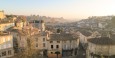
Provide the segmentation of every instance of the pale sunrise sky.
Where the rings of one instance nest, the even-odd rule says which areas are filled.
[[[38,14],[42,16],[42,15],[54,17],[63,17],[67,19],[82,19],[86,18],[90,16],[102,16],[111,15],[115,15],[115,0],[0,0],[0,10],[4,10],[5,12],[5,14],[9,14],[24,15],[29,15],[33,14],[37,15]]]

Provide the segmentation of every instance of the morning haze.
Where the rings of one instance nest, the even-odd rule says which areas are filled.
[[[113,0],[1,0],[0,3],[0,58],[115,58],[115,10],[114,4],[115,6],[115,1]]]
[[[115,8],[113,6],[115,1],[113,0],[100,0],[102,1],[98,0],[70,0],[72,1],[68,0],[47,0],[49,1],[43,0],[18,0],[14,1],[10,0],[6,1],[7,0],[4,0],[0,1],[0,9],[4,9],[2,10],[6,11],[6,14],[12,14],[23,15],[27,15],[36,14],[48,16],[55,17],[63,17],[67,19],[81,19],[86,18],[90,16],[100,16],[109,15],[113,15],[115,14],[115,10],[114,12]]]

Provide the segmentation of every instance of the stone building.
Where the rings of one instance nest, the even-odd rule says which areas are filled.
[[[39,28],[34,28],[36,27],[31,26],[31,24],[28,24],[28,25],[24,27],[23,25],[24,25],[22,21],[17,21],[15,26],[11,28],[7,29],[7,30],[11,35],[12,33],[12,37],[14,41],[13,44],[14,42],[14,46],[13,46],[15,50],[14,52],[16,53],[21,52],[22,52],[27,49],[30,48],[34,50],[34,51],[39,50],[41,55],[47,56],[50,57],[53,55],[54,57],[55,58],[56,56],[57,51],[59,53],[59,57],[66,56],[72,56],[77,54],[77,50],[79,45],[79,39],[77,37],[73,36],[73,34],[61,32],[59,33],[53,33],[49,31],[45,30],[45,24],[43,20],[41,20],[39,24]],[[29,41],[31,44],[31,48],[28,43]]]
[[[5,58],[10,57],[14,55],[14,51],[13,40],[13,36],[10,34],[5,32],[1,32],[0,35],[0,58]]]
[[[18,26],[16,26],[9,29],[8,31],[9,31],[11,34],[14,35],[14,37],[16,39],[17,45],[18,48],[17,49],[18,52],[22,52],[23,50],[26,50],[28,48],[28,40],[30,40],[32,45],[31,45],[32,48],[31,49],[33,49],[33,50],[39,50],[42,56],[44,53],[43,53],[47,49],[47,34],[48,34],[48,32],[44,30],[44,31],[42,29],[35,28],[33,26],[31,26],[31,24],[24,27],[20,27],[20,26],[18,27]],[[21,30],[20,28],[22,28]],[[20,27],[20,28],[19,28]],[[41,30],[42,30],[42,31]],[[46,55],[46,54],[45,55]]]
[[[92,38],[92,33],[85,30],[80,30],[76,32],[76,36],[78,36],[80,43],[84,49],[86,48],[88,41],[87,40],[91,38]]]
[[[54,58],[56,57],[56,52],[59,52],[59,57],[69,56],[76,55],[77,54],[77,50],[79,43],[79,39],[75,38],[77,37],[72,36],[72,34],[61,33],[57,33],[55,34],[51,34],[49,35],[49,39],[47,43],[48,44],[47,49],[47,51],[48,57],[52,57],[52,54]]]
[[[21,52],[27,48],[28,46],[28,42],[27,44],[28,40],[29,38],[31,41],[35,41],[33,40],[37,37],[35,36],[36,34],[38,38],[38,35],[37,34],[39,33],[38,29],[33,28],[29,27],[27,29],[27,27],[23,29],[19,29],[15,27],[13,27],[7,30],[7,31],[11,33],[12,34],[14,39],[15,39],[15,43],[17,44],[17,49],[16,47],[17,51],[17,52]]]
[[[115,48],[115,40],[112,39],[108,37],[102,37],[98,38],[94,38],[88,39],[88,44],[87,53],[88,57],[86,58],[102,58],[100,57],[107,58],[112,58],[113,57],[114,58],[115,56],[115,50],[114,52]]]
[[[27,22],[20,19],[17,19],[15,22],[15,26],[19,29],[23,29],[21,28],[26,27]]]

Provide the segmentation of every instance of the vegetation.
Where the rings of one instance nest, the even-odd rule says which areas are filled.
[[[19,52],[13,57],[10,58],[38,58],[40,54],[39,55],[39,50],[38,49],[34,49],[36,48],[32,46],[36,46],[34,45],[35,41],[36,40],[32,40],[35,38],[32,38],[31,34],[30,36],[30,31],[29,29],[29,34],[25,36],[27,36],[27,47],[23,50]]]

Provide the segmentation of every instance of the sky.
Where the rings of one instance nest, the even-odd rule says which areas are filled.
[[[90,16],[102,16],[111,15],[115,15],[115,0],[0,0],[0,10],[4,10],[5,12],[5,14],[9,14],[24,15],[35,15],[33,14],[38,15],[44,16],[57,17],[63,17],[67,19],[84,19]]]

